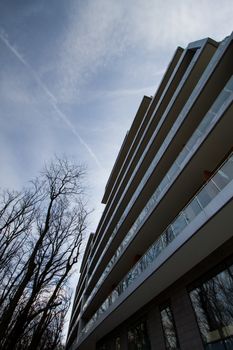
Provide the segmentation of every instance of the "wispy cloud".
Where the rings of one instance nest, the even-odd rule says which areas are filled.
[[[144,54],[145,72],[148,62],[153,60],[154,64],[157,57],[161,57],[161,53],[173,52],[178,45],[185,45],[189,42],[203,37],[210,36],[220,40],[231,31],[233,11],[232,0],[224,0],[220,2],[216,0],[209,1],[205,0],[180,0],[175,3],[171,0],[151,0],[145,1],[137,0],[126,2],[122,0],[106,0],[90,1],[86,0],[81,9],[78,1],[70,1],[69,20],[65,31],[62,36],[60,48],[60,55],[58,62],[61,77],[60,96],[65,102],[77,97],[78,92],[93,78],[98,71],[107,65],[114,70],[114,64],[119,57],[127,56],[130,50],[134,50],[136,65]],[[134,67],[127,65],[128,72]],[[123,81],[124,77],[121,71]]]
[[[57,99],[54,95],[47,87],[42,81],[39,76],[19,51],[9,40],[7,35],[3,29],[1,27],[0,32],[0,38],[2,41],[7,47],[23,65],[24,65],[35,80],[46,96],[50,105],[59,116],[60,118],[77,138],[79,141],[84,147],[89,154],[94,160],[98,166],[98,167],[102,169],[102,165],[93,151],[80,135],[75,126],[71,123],[69,119],[63,111],[59,108]]]

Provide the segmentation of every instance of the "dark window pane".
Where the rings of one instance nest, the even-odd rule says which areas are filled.
[[[164,335],[166,347],[166,349],[170,350],[174,350],[179,348],[178,341],[176,333],[174,321],[172,313],[170,306],[167,306],[160,310],[162,324],[163,328]]]
[[[203,283],[198,287],[191,291],[190,294],[191,299],[203,339],[206,344],[210,344],[205,348],[209,350],[222,349],[232,349],[232,340],[230,339],[233,335],[233,300],[232,296],[233,290],[233,271],[232,267],[229,267],[212,278]]]
[[[121,349],[120,344],[120,337],[117,337],[115,340],[115,350],[120,350]]]
[[[131,350],[150,350],[150,343],[149,338],[147,333],[146,324],[146,323],[147,322],[143,321],[132,327],[128,330],[128,349]]]

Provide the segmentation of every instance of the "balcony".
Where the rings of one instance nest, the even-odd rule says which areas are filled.
[[[131,209],[138,197],[142,195],[142,193],[150,180],[149,179],[154,173],[155,169],[166,151],[170,147],[171,143],[176,143],[176,147],[173,147],[173,154],[177,148],[177,142],[173,140],[174,136],[179,132],[179,143],[181,137],[185,144],[184,135],[186,133],[190,132],[190,126],[196,123],[200,117],[200,105],[193,107],[193,106],[201,91],[201,99],[205,102],[201,103],[208,109],[211,104],[210,102],[214,100],[222,87],[223,87],[227,78],[224,72],[222,72],[223,67],[218,66],[218,61],[224,53],[227,61],[231,55],[231,51],[226,54],[230,41],[230,40],[218,50],[212,60],[209,68],[203,73],[204,78],[200,80],[194,91],[171,130],[168,136],[157,153],[147,171],[138,186],[133,196],[122,214],[111,235],[104,246],[102,251],[95,266],[89,279],[89,283],[87,287],[87,293],[90,293],[91,289],[96,283],[103,270],[102,266],[108,263],[111,251],[115,251],[120,242],[118,241],[122,240],[125,233],[125,228],[122,227],[127,224],[125,219],[129,217]],[[181,132],[177,129],[182,123],[186,123],[185,119],[188,113],[192,113],[188,116],[189,122],[184,134],[184,132],[181,126]],[[206,89],[207,93],[202,94],[204,84],[210,84],[212,93],[208,93],[208,88]],[[216,77],[211,77],[216,68]],[[218,78],[218,85],[216,82],[217,76]],[[174,155],[170,156],[170,160]],[[218,76],[221,75],[221,80]],[[228,80],[229,78],[229,71],[228,73]]]
[[[177,158],[162,181],[156,189],[137,219],[132,226],[119,246],[104,270],[95,287],[92,291],[85,303],[83,309],[85,310],[90,302],[98,291],[111,270],[128,245],[151,214],[164,195],[168,188],[175,180],[179,173],[181,173],[187,161],[188,161],[220,119],[224,110],[232,100],[233,92],[233,76],[228,82],[209,111],[203,119]],[[152,167],[157,160],[156,156],[152,163]],[[111,241],[110,239],[105,249],[107,249]],[[164,151],[165,145],[163,145],[161,152]]]
[[[103,234],[102,237],[95,248],[95,254],[92,260],[92,267],[102,259],[98,256],[107,242],[103,242],[103,240],[107,231],[110,230],[118,231],[135,201],[136,196],[130,202],[115,228],[111,226],[114,217],[121,206],[126,205],[128,195],[134,191],[139,193],[144,186],[148,178],[141,179],[150,163],[156,149],[158,149],[166,136],[175,120],[178,116],[183,104],[189,97],[195,85],[199,79],[207,63],[211,56],[209,52],[206,52],[211,48],[204,46],[208,41],[202,42],[203,47],[197,50],[195,54],[190,57],[186,57],[193,50],[186,50],[187,52],[183,54],[184,65],[181,76],[175,90],[172,89],[172,93],[166,101],[165,106],[160,110],[161,105],[164,103],[163,98],[158,105],[158,109],[154,111],[151,119],[147,126],[146,131],[154,131],[152,136],[151,134],[149,138],[141,151],[142,153],[136,162],[133,158],[127,164],[133,161],[136,163],[131,173],[124,180],[124,184],[119,184],[122,188],[121,196],[112,204],[114,209],[110,216],[106,213],[107,222],[106,227],[102,230]],[[155,131],[150,124],[156,122]],[[137,150],[138,151],[140,144],[138,141]],[[136,186],[141,187],[136,189]],[[149,175],[151,175],[151,170]]]
[[[107,328],[115,327],[117,322],[121,322],[142,306],[152,299],[174,281],[188,271],[200,261],[230,238],[233,234],[228,230],[224,230],[223,222],[230,220],[233,206],[233,153],[227,159],[164,231],[160,237],[152,245],[143,256],[126,275],[84,327],[81,332],[77,345],[80,345],[80,349],[88,349],[87,344],[82,347],[82,343],[88,338],[90,341],[90,334],[95,332],[96,328],[100,335],[93,335],[98,338],[111,329]],[[102,321],[108,316],[108,323]]]

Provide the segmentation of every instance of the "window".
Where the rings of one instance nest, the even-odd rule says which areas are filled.
[[[105,342],[101,342],[100,344],[97,344],[97,350],[110,350],[110,346]]]
[[[115,340],[115,350],[120,350],[121,349],[120,344],[120,337],[116,337]]]
[[[107,350],[107,348],[106,344],[101,344],[103,345],[98,346],[98,350]]]
[[[233,349],[233,270],[233,265],[232,265],[204,282],[202,282],[194,289],[190,290],[190,295],[192,303],[196,316],[198,324],[205,346],[205,350],[228,350]]]
[[[151,350],[149,338],[147,332],[146,326],[146,322],[145,321],[141,321],[134,326],[129,329],[128,332],[128,349],[131,350]]]
[[[179,349],[179,345],[177,336],[175,326],[174,320],[171,308],[169,304],[167,304],[163,307],[162,307],[160,311],[161,319],[163,330],[165,341],[166,349],[168,350],[172,350]]]

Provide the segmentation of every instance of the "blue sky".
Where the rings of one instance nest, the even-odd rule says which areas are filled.
[[[233,0],[81,0],[0,0],[0,157],[1,161],[0,182],[1,187],[19,188],[27,183],[55,153],[59,155],[65,154],[78,162],[85,163],[88,167],[89,198],[90,206],[96,209],[92,216],[90,229],[94,230],[104,207],[100,204],[104,191],[104,187],[125,134],[133,119],[143,95],[154,95],[157,86],[175,50],[178,45],[185,47],[189,42],[209,36],[219,41],[232,32]]]

